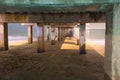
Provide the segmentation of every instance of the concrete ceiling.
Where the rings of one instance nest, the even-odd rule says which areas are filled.
[[[120,3],[120,0],[0,0],[0,13],[56,13],[65,12],[63,13],[68,12],[97,12],[95,11],[105,12],[107,8],[107,6],[117,3]]]
[[[109,5],[107,4],[102,5],[96,4],[92,4],[94,5],[90,5],[78,6],[76,5],[63,7],[59,6],[56,7],[52,6],[40,6],[26,7],[19,7],[9,6],[11,7],[5,6],[6,7],[0,6],[0,12],[3,13],[54,13],[65,12],[63,13],[70,12],[78,12],[76,13],[81,12],[97,12],[95,11],[100,12],[105,12],[106,10],[107,9],[102,7],[106,7]]]

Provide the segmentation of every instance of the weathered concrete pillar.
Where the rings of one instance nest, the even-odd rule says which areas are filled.
[[[77,39],[77,45],[80,45],[79,39]]]
[[[61,27],[58,27],[58,41],[61,41]]]
[[[110,76],[106,73],[104,73],[104,80],[112,80]]]
[[[67,30],[69,29],[65,28],[65,38],[67,35]]]
[[[38,37],[37,49],[38,53],[40,53],[44,52],[44,25],[42,25],[38,24],[37,27],[37,39]]]
[[[61,42],[63,40],[62,35],[63,35],[62,32],[62,26],[61,29]]]
[[[28,27],[28,44],[32,44],[33,42],[33,32],[32,25],[31,25],[29,26]]]
[[[63,39],[65,36],[65,28],[63,28]]]
[[[44,25],[44,39],[45,41],[48,40],[48,35],[49,37],[47,30],[48,32],[48,26],[46,25]]]
[[[0,48],[1,52],[3,50],[8,50],[8,27],[7,23],[0,23]]]
[[[111,72],[112,68],[112,37],[113,23],[113,12],[112,7],[110,11],[111,12],[107,12],[107,17],[106,24],[106,28],[105,41],[105,60],[104,65],[105,69],[104,80],[112,80],[111,77],[112,79],[111,75],[112,77],[112,70]]]
[[[63,29],[63,39],[65,38],[64,35],[65,37],[64,27]]]
[[[50,29],[51,28],[47,27],[47,39],[49,42],[50,38]]]
[[[107,12],[107,18],[106,27],[106,31],[105,46],[105,62],[103,63],[105,63],[104,67],[105,65],[105,75],[106,73],[105,78],[104,80],[120,80],[120,4],[115,4],[114,6],[110,8],[109,12]]]
[[[81,23],[80,26],[79,36],[80,38],[79,37],[80,41],[80,54],[86,54],[86,41],[85,37],[86,39],[85,32],[85,27],[86,29],[85,23]]]
[[[79,24],[77,27],[77,33],[76,31],[77,35],[76,34],[77,37],[77,45],[80,45],[79,33]]]
[[[64,28],[64,37],[66,37],[66,28]]]
[[[64,37],[62,36],[64,35],[63,28],[61,28],[61,39],[62,41]]]
[[[66,36],[66,28],[64,28],[64,39]]]
[[[55,40],[57,36],[56,37],[57,33],[56,35],[56,30],[53,25],[51,29],[51,35],[50,33],[51,37],[51,45],[55,45]]]

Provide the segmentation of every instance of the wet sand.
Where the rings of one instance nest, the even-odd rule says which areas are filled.
[[[67,38],[65,41],[57,42],[56,45],[51,45],[49,41],[46,41],[45,44],[45,52],[43,53],[37,53],[36,46],[37,43],[35,41],[34,43],[29,45],[26,42],[28,41],[22,41],[17,44],[18,42],[10,44],[10,50],[6,51],[1,51],[0,54],[0,80],[104,80],[104,71],[103,67],[104,63],[104,57],[97,52],[92,46],[88,45],[87,46],[87,54],[83,55],[80,55],[79,52],[79,47],[80,46],[76,45],[76,41],[72,40],[71,40]],[[98,45],[95,47],[99,47]],[[101,54],[103,54],[102,52]]]

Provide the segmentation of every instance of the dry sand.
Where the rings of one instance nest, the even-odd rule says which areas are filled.
[[[56,45],[51,45],[50,42],[46,41],[45,46],[45,52],[43,53],[37,53],[36,46],[37,43],[35,41],[34,43],[29,45],[24,41],[19,42],[19,45],[17,44],[18,42],[10,44],[10,50],[6,51],[1,51],[0,54],[0,80],[104,80],[104,72],[103,65],[104,57],[102,56],[91,47],[92,46],[87,45],[87,54],[83,55],[80,55],[79,52],[79,47],[73,39],[73,41],[68,39],[69,40],[65,40],[65,42],[61,41],[62,42],[57,42]],[[67,44],[67,48],[66,46]],[[72,47],[72,51],[71,49]],[[101,54],[103,54],[102,52]]]

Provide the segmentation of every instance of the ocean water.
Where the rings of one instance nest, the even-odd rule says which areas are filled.
[[[9,42],[17,41],[26,40],[28,39],[28,35],[27,26],[23,26],[19,23],[8,23],[8,38]],[[35,39],[37,35],[36,31],[36,27],[34,25],[33,30],[33,38]]]
[[[27,26],[23,26],[19,23],[8,23],[8,36],[9,42],[17,41],[26,40],[27,42],[28,38],[28,35]],[[105,31],[104,26],[105,28],[104,23],[98,23],[100,24],[96,24],[92,25],[94,24],[90,25],[92,24],[86,25],[90,28],[89,32],[89,36],[88,34],[86,38],[92,40],[90,39],[95,40],[101,43],[99,40],[103,41],[105,38]],[[37,31],[36,28],[38,27],[34,26],[33,27],[33,38],[36,39],[37,35]],[[47,27],[45,27],[45,32],[44,30],[45,34],[44,33],[45,37],[45,41],[47,38],[47,34],[46,30],[47,32]],[[98,28],[96,28],[97,25]]]

